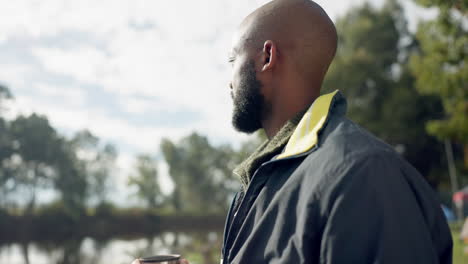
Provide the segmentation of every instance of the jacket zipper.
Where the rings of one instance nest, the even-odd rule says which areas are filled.
[[[223,260],[225,257],[226,240],[227,239],[228,229],[230,228],[232,215],[232,210],[236,208],[233,208],[236,202],[239,192],[237,192],[234,197],[229,208],[225,226],[224,230],[223,245],[221,254]]]
[[[239,220],[237,216],[238,213],[244,205],[246,199],[245,199],[248,195],[250,190],[253,188],[253,184],[252,184],[257,177],[256,177],[259,171],[264,167],[268,165],[276,162],[288,160],[297,158],[308,155],[309,154],[314,151],[317,147],[317,145],[306,152],[280,159],[276,160],[271,160],[264,163],[254,172],[252,179],[240,201],[239,202],[239,206],[235,208],[231,223],[230,222],[228,227],[227,225],[228,231],[227,229],[227,234],[225,234],[225,241],[223,247],[223,260],[226,261],[228,260],[230,251],[230,247],[228,250],[228,240],[230,236],[232,229],[233,226],[236,222],[236,220]],[[230,218],[229,214],[227,218]],[[240,175],[235,174],[238,176]]]

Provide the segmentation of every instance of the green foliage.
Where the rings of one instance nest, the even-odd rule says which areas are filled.
[[[364,125],[372,131],[378,130],[382,126],[381,118],[383,110],[380,106],[385,102],[387,95],[391,93],[391,88],[394,83],[392,70],[398,58],[398,44],[400,37],[393,15],[396,10],[385,9],[376,10],[367,4],[353,9],[337,22],[339,41],[339,46],[335,60],[330,69],[325,82],[325,92],[337,89],[342,89],[348,98],[349,114],[356,122]]]
[[[421,96],[415,88],[414,78],[407,66],[408,55],[412,53],[414,48],[414,43],[408,30],[402,7],[394,0],[387,2],[383,9],[376,9],[367,4],[351,10],[343,17],[338,20],[337,25],[339,40],[339,46],[335,60],[331,67],[324,84],[326,91],[341,89],[345,94],[348,100],[348,116],[352,119],[395,147],[427,178],[431,170],[440,167],[443,160],[441,146],[435,139],[427,134],[425,130],[425,123],[432,118],[440,116],[442,111],[440,100],[433,96]],[[438,185],[442,178],[430,178],[432,185]]]
[[[438,6],[444,8],[451,8],[456,9],[465,13],[468,7],[468,1],[466,0],[416,0],[417,3],[422,5],[426,7]]]
[[[59,150],[58,149],[60,142],[60,140],[54,128],[50,125],[48,120],[45,116],[41,116],[36,114],[33,114],[28,117],[20,116],[11,123],[10,128],[10,133],[14,138],[17,145],[16,147],[18,152],[25,162],[31,161],[32,162],[40,162],[49,163],[53,161],[55,156]],[[34,131],[34,133],[30,132]]]
[[[75,218],[79,218],[82,217],[85,211],[85,206],[88,183],[85,171],[81,162],[76,155],[75,149],[66,141],[62,141],[60,155],[56,156],[55,165],[58,170],[57,177],[54,178],[54,187],[59,192],[68,214]]]
[[[14,169],[15,181],[30,190],[30,195],[28,207],[28,211],[34,210],[35,205],[37,188],[49,185],[56,173],[55,169],[53,166],[54,160],[60,150],[60,140],[57,135],[55,130],[50,125],[46,117],[33,114],[27,117],[21,116],[11,122],[9,132],[13,140],[14,153],[18,158],[9,162]]]
[[[100,145],[100,140],[90,132],[87,130],[77,132],[70,142],[78,158],[80,165],[80,167],[86,175],[89,187],[87,191],[87,195],[88,201],[92,204],[101,204],[106,202],[108,194],[111,188],[110,181],[111,174],[114,172],[115,162],[118,154],[115,146],[108,144]]]
[[[450,223],[450,228],[452,236],[453,242],[453,263],[456,264],[463,264],[468,262],[468,254],[466,253],[466,249],[468,246],[468,244],[465,244],[463,240],[460,237],[461,229],[462,231],[463,222],[453,222],[455,223]]]
[[[452,139],[468,145],[468,27],[462,24],[468,22],[459,11],[466,12],[466,1],[417,1],[428,6],[435,6],[439,8],[439,16],[435,20],[422,23],[419,25],[416,37],[420,45],[420,50],[411,57],[411,69],[416,77],[417,89],[424,94],[434,95],[442,99],[445,112],[444,118],[428,122],[427,131],[441,139]],[[460,11],[457,6],[462,7]]]
[[[136,166],[137,174],[129,177],[128,185],[137,187],[137,196],[146,202],[148,207],[151,209],[158,208],[162,204],[163,200],[163,195],[162,195],[158,180],[158,176],[157,163],[155,159],[148,155],[141,155],[137,157],[137,162]]]
[[[7,162],[14,153],[13,145],[13,141],[10,134],[9,130],[8,123],[0,117],[0,179],[0,202],[4,207],[8,196],[11,192],[15,190],[16,186],[14,179],[13,168],[9,166],[7,166]]]
[[[36,206],[37,192],[45,189],[57,191],[62,200],[64,212],[76,219],[83,215],[86,205],[87,196],[93,194],[98,197],[97,201],[102,203],[105,199],[107,178],[117,154],[114,148],[110,145],[106,145],[102,148],[98,148],[97,144],[98,140],[88,132],[79,132],[73,140],[68,140],[61,136],[50,124],[46,117],[35,114],[27,116],[19,116],[10,122],[0,119],[0,176],[1,202],[5,205],[8,200],[8,196],[15,192],[20,191],[27,195],[22,199],[27,199],[26,213],[31,214]],[[90,160],[88,153],[94,156]]]
[[[10,90],[5,86],[0,84],[0,114],[3,109],[3,103],[4,101],[12,98],[12,96]]]
[[[115,205],[109,202],[102,202],[97,205],[95,209],[95,215],[99,217],[111,217],[117,209]]]
[[[166,138],[161,143],[161,149],[165,159],[169,167],[169,173],[175,183],[175,187],[172,197],[172,204],[177,212],[185,211],[220,212],[225,210],[227,206],[229,194],[237,187],[237,180],[232,177],[232,170],[237,164],[233,150],[228,146],[222,146],[216,147],[211,145],[206,137],[194,133],[182,139],[177,145]]]

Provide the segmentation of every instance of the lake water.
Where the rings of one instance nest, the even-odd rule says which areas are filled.
[[[199,232],[162,232],[156,235],[145,237],[137,237],[115,238],[103,240],[87,237],[62,241],[20,242],[0,245],[0,264],[112,264],[130,264],[136,257],[157,255],[158,254],[180,254],[189,259],[191,264],[218,264],[219,260],[222,241],[222,232],[218,230]]]

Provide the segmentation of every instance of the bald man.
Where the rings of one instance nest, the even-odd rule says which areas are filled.
[[[435,194],[420,174],[389,146],[345,117],[346,100],[339,91],[320,96],[322,82],[336,52],[337,36],[334,25],[323,9],[314,2],[305,0],[275,0],[258,9],[243,21],[235,37],[230,59],[234,71],[230,87],[234,105],[232,123],[239,132],[251,133],[263,128],[269,139],[234,171],[244,186],[237,194],[229,211],[226,223],[222,253],[222,263],[337,263],[452,263],[452,241],[449,229]]]
[[[452,263],[452,239],[438,199],[421,175],[389,146],[346,118],[346,100],[339,91],[320,96],[322,82],[336,52],[337,36],[334,25],[323,9],[314,2],[305,0],[275,0],[258,9],[243,21],[235,37],[230,59],[234,71],[230,87],[234,105],[232,123],[239,132],[251,133],[263,128],[269,139],[234,170],[244,187],[236,194],[228,213],[224,234],[221,263],[263,264],[292,264],[391,263],[408,264]]]

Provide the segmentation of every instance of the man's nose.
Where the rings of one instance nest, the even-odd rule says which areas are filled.
[[[231,81],[229,84],[230,91],[231,90],[233,90],[233,86]]]

